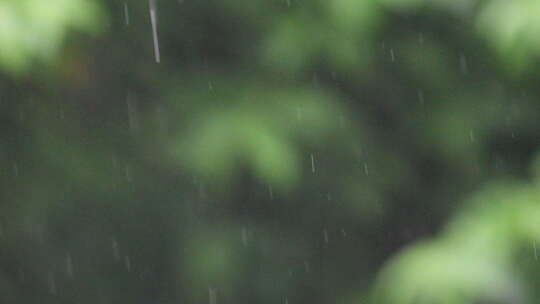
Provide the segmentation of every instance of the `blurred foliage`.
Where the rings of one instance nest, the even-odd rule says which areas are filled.
[[[535,1],[359,0],[156,1],[156,38],[153,34],[149,1],[3,0],[0,8],[0,303],[391,303],[538,303],[540,296],[535,284],[540,246],[539,139],[540,91],[537,87],[540,47],[536,14],[540,7]],[[159,43],[161,62],[156,64],[154,40]]]
[[[5,0],[0,3],[0,65],[11,72],[19,74],[29,69],[35,60],[39,60],[40,62],[53,60],[58,53],[67,30],[74,29],[81,31],[95,32],[105,27],[99,22],[103,22],[101,9],[97,4],[90,1],[80,0],[58,0],[47,2],[30,0],[20,1]]]

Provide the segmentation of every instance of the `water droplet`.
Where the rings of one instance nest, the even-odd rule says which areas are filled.
[[[306,273],[309,273],[310,271],[310,265],[308,261],[304,261],[304,266]]]
[[[329,239],[327,230],[326,227],[323,231],[324,242],[327,243],[329,242]]]
[[[124,260],[125,266],[127,271],[130,272],[131,270],[131,261],[129,256],[125,256]]]
[[[126,180],[131,183],[133,180],[132,171],[130,166],[126,164],[125,171]]]
[[[242,242],[245,248],[246,246],[247,248],[248,242],[248,237],[247,230],[244,226],[241,230],[241,234]]]
[[[113,237],[112,239],[111,237],[111,246],[114,258],[117,260],[119,259],[119,248],[117,240]]]
[[[73,267],[72,258],[69,252],[66,257],[66,271],[67,275],[69,278],[73,278]]]
[[[14,177],[18,177],[19,175],[19,168],[16,162],[14,162],[13,165],[13,173]]]
[[[154,49],[155,59],[156,63],[160,63],[160,56],[159,43],[157,29],[157,25],[156,0],[149,0],[149,8],[152,27],[152,32]]]
[[[56,295],[57,291],[56,284],[54,276],[52,272],[49,272],[48,275],[48,282],[49,292],[54,295]]]
[[[364,172],[367,177],[369,174],[369,169],[367,163],[364,163]]]
[[[424,94],[423,90],[419,89],[417,93],[419,102],[423,105],[425,103]]]
[[[138,111],[134,96],[129,90],[126,95],[127,108],[129,124],[130,130],[133,132],[137,131],[139,127]]]
[[[216,304],[217,302],[217,293],[216,289],[209,287],[208,288],[209,300],[209,304]]]
[[[274,198],[273,189],[271,185],[269,185],[268,188],[270,199],[271,200],[275,199]]]
[[[129,14],[128,7],[127,3],[125,1],[123,7],[124,8],[124,12],[125,24],[128,25],[130,24]]]
[[[18,277],[19,281],[24,282],[25,280],[25,274],[23,270],[21,269],[19,269],[18,272]]]
[[[345,129],[345,119],[344,115],[340,115],[339,122],[341,128],[344,129]]]
[[[311,161],[311,165],[312,173],[315,173],[315,166],[314,155],[312,154],[310,154]]]
[[[463,75],[464,74],[468,74],[468,66],[466,58],[464,54],[462,53],[461,52],[459,60],[460,62],[460,69]]]

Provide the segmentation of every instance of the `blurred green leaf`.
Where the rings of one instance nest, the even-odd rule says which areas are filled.
[[[44,63],[54,59],[59,53],[59,49],[65,37],[69,31],[74,29],[82,32],[95,33],[104,29],[105,22],[104,13],[96,2],[84,0],[55,0],[47,2],[36,0],[20,0],[16,1],[1,1],[0,6],[0,66],[12,73],[18,75],[29,72],[32,62],[37,61]]]

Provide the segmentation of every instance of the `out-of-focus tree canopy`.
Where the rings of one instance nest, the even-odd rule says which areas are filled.
[[[537,303],[540,299],[536,284],[540,251],[540,197],[539,186],[540,92],[536,83],[540,73],[540,3],[527,0],[331,0],[203,0],[97,1],[83,0],[0,0],[0,303],[362,303],[385,304],[440,303]]]

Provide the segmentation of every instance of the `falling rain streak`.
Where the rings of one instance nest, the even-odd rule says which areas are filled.
[[[156,0],[149,0],[149,8],[151,21],[152,29],[153,40],[155,59],[156,63],[160,63],[160,56],[159,43],[158,38],[157,27]]]
[[[73,263],[71,255],[68,252],[66,259],[66,271],[67,275],[69,278],[73,278]]]
[[[212,288],[213,287],[208,287],[209,300],[209,304],[216,304],[217,302],[217,293],[216,289]]]
[[[54,295],[56,295],[57,291],[56,284],[54,276],[52,272],[49,272],[48,275],[48,282],[49,292]]]
[[[111,244],[113,255],[116,261],[117,260],[119,259],[119,252],[118,243],[115,238],[112,238],[111,240]]]
[[[315,164],[314,155],[312,154],[310,154],[311,161],[311,165],[312,173],[315,173]]]
[[[474,132],[475,131],[471,130],[469,132],[469,138],[471,142],[474,142],[475,141],[475,137]]]
[[[465,56],[462,52],[460,55],[459,61],[460,59],[460,69],[463,75],[464,74],[468,74],[468,70],[469,72],[467,61]]]
[[[304,266],[306,273],[309,273],[310,271],[310,265],[308,261],[304,261]]]
[[[125,175],[126,179],[130,184],[133,180],[133,178],[131,168],[129,165],[126,165],[125,170]]]
[[[128,25],[130,24],[129,13],[128,6],[126,2],[125,1],[123,6],[124,12],[125,24]]]
[[[533,241],[534,256],[535,260],[538,260],[538,253],[536,243],[536,241]]]
[[[244,247],[247,247],[248,243],[248,239],[247,230],[244,226],[241,230],[241,236],[242,242]]]
[[[138,130],[139,126],[139,122],[137,105],[135,101],[135,99],[133,95],[129,90],[126,95],[127,110],[128,114],[129,127],[132,132],[136,132]]]
[[[418,95],[418,99],[422,105],[423,104],[425,103],[424,93],[423,90],[419,89],[417,95]]]
[[[129,273],[131,270],[131,261],[129,257],[130,256],[125,256],[125,262],[124,260],[126,269]]]
[[[269,185],[268,188],[270,199],[271,200],[275,199],[274,198],[273,189],[271,185]]]

